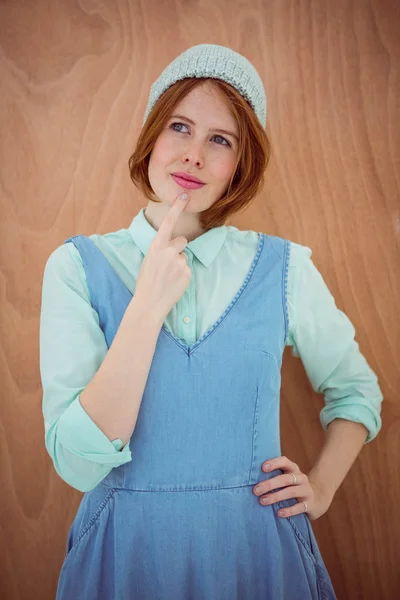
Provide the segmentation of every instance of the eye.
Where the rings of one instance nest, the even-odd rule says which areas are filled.
[[[170,128],[174,130],[175,131],[180,132],[180,130],[175,129],[175,126],[180,126],[187,127],[187,125],[177,122],[175,122],[170,125]],[[220,135],[216,135],[212,137],[215,138],[219,138],[225,142],[225,144],[218,143],[218,145],[224,145],[231,146],[230,142]]]

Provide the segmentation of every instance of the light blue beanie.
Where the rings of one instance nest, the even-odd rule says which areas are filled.
[[[201,78],[214,78],[224,80],[235,88],[250,104],[263,127],[266,127],[266,113],[267,109],[266,96],[262,80],[252,63],[242,55],[227,47],[213,44],[199,44],[188,49],[176,57],[164,70],[158,78],[152,85],[143,123],[144,124],[154,105],[163,92],[177,81],[188,77]]]

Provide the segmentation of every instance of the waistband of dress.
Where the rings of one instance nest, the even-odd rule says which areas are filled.
[[[101,481],[99,485],[105,488],[120,491],[145,492],[156,492],[158,493],[163,492],[167,493],[172,492],[197,492],[201,491],[205,492],[210,491],[218,491],[238,489],[239,490],[254,486],[259,481],[255,481],[242,484],[230,485],[199,485],[195,486],[181,485],[177,486],[176,484],[166,485],[141,486],[127,483],[122,486],[105,484]]]

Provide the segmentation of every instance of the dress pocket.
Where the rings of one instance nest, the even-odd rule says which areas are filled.
[[[337,600],[333,585],[320,552],[319,547],[312,528],[310,520],[307,513],[302,513],[289,517],[276,517],[281,520],[287,520],[294,534],[300,550],[303,550],[302,555],[309,558],[315,570],[317,581],[319,597],[325,600]],[[297,503],[297,499],[292,498],[276,502],[273,505],[276,511],[280,509],[291,507]]]
[[[293,531],[299,544],[306,551],[307,555],[313,563],[313,564],[317,566],[318,558],[315,552],[315,544],[316,544],[308,515],[305,513],[301,513],[297,515],[286,517],[281,517],[277,515],[278,519],[283,519],[287,520]],[[298,503],[297,499],[292,498],[275,502],[274,505],[276,512],[280,509],[286,509]]]
[[[84,514],[79,516],[79,510],[69,531],[67,545],[67,552],[64,561],[63,566],[74,552],[83,539],[88,540],[98,528],[97,526],[101,515],[105,509],[109,507],[116,490],[112,488],[101,501],[96,509],[87,520]],[[82,521],[86,521],[83,527],[79,527]]]

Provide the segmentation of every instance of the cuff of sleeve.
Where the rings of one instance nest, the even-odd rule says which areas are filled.
[[[123,442],[119,439],[111,441],[94,422],[86,412],[80,403],[80,397],[78,396],[61,416],[58,425],[58,440],[67,450],[76,455],[93,462],[113,467],[122,465],[132,460],[129,443],[120,451]]]
[[[382,423],[380,415],[372,410],[368,406],[358,403],[356,399],[353,403],[346,406],[332,407],[328,405],[323,408],[320,413],[320,421],[323,428],[326,432],[329,424],[331,422],[336,418],[340,418],[363,424],[369,432],[364,444],[364,445],[373,440],[381,429]]]

